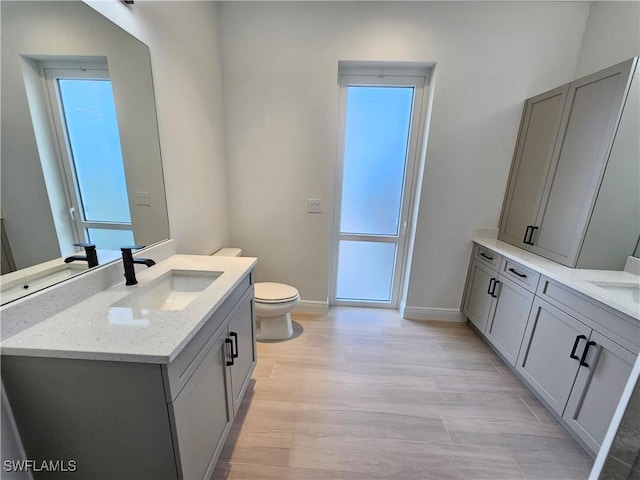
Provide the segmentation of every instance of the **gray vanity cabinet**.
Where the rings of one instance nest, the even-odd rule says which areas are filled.
[[[588,340],[592,343],[585,359],[586,366],[581,366],[578,373],[564,412],[563,417],[592,451],[597,452],[604,438],[632,369],[636,356],[616,343],[594,330]]]
[[[531,386],[567,424],[593,454],[597,452],[603,440],[636,358],[640,339],[636,321],[612,312],[588,300],[584,296],[543,278],[539,285],[517,364],[516,369]]]
[[[591,454],[595,456],[603,440],[640,349],[640,325],[637,320],[543,275],[538,272],[481,245],[475,244],[469,267],[462,311],[478,329],[483,337],[518,374]],[[494,266],[497,261],[501,263],[499,269]]]
[[[248,273],[213,312],[177,356],[167,364],[102,360],[70,359],[3,355],[1,365],[3,382],[28,458],[40,461],[51,459],[74,459],[78,470],[70,477],[100,479],[129,478],[170,479],[206,479],[210,478],[250,379],[256,362],[254,300],[252,274]],[[45,478],[64,478],[65,474],[47,474]]]
[[[462,311],[504,358],[514,366],[517,358],[524,331],[534,297],[533,291],[537,284],[536,274],[476,244],[474,251],[474,257],[470,266],[464,303]],[[523,282],[517,275],[524,275],[525,279],[532,276],[532,286],[525,282],[526,287],[517,284],[509,277],[514,275],[519,282]],[[496,265],[500,265],[500,274]]]
[[[479,331],[484,332],[491,312],[493,298],[490,293],[491,289],[497,277],[497,272],[482,264],[475,259],[470,266],[469,279],[469,287],[463,308],[463,312]]]
[[[249,382],[251,379],[251,374],[257,358],[256,350],[254,314],[254,304],[253,295],[249,295],[239,302],[238,308],[228,325],[228,334],[233,343],[230,345],[232,349],[233,365],[230,366],[231,386],[231,390],[233,402],[233,409],[234,417],[237,412]]]
[[[496,298],[494,313],[485,332],[486,337],[511,365],[515,365],[534,296],[535,295],[501,275],[498,281],[495,294]]]
[[[223,439],[231,425],[233,417],[230,392],[226,387],[229,383],[227,362],[231,355],[226,335],[221,335],[211,345],[209,351],[176,399],[170,406],[170,412],[174,426],[177,440],[174,447],[183,479],[202,479],[210,477],[215,467],[215,462],[223,443]]]
[[[562,264],[572,267],[576,266],[603,180],[616,133],[636,65],[635,58],[572,82],[564,86],[533,98],[526,102],[508,187],[500,223],[500,239]],[[623,194],[631,197],[638,188],[636,184],[628,184],[629,190]],[[633,250],[617,254],[625,259]],[[589,259],[582,259],[583,268],[588,268]],[[609,215],[600,215],[593,219],[607,219]],[[607,209],[616,209],[604,200]],[[626,230],[622,216],[620,227]],[[608,228],[617,228],[608,220]],[[637,240],[638,231],[630,235]],[[562,119],[558,125],[558,109]],[[599,268],[615,268],[607,265]]]
[[[176,435],[174,446],[179,472],[184,479],[199,479],[210,478],[227,434],[250,381],[256,358],[253,288],[246,291],[235,291],[234,295],[243,294],[239,300],[232,295],[229,303],[225,302],[221,308],[232,307],[222,325],[215,320],[216,314],[208,321],[220,326],[209,339],[199,353],[193,356],[188,345],[185,353],[195,359],[183,370],[189,377],[183,385],[171,390],[179,392],[169,405],[169,412]],[[175,383],[179,377],[168,374],[168,378]],[[192,341],[199,345],[199,340],[197,335]],[[192,371],[191,364],[198,364]]]
[[[562,415],[577,373],[580,366],[578,356],[583,350],[590,334],[590,329],[579,321],[552,305],[537,297],[534,302],[517,363],[516,369],[535,390],[558,415]]]
[[[496,253],[475,243],[467,278],[467,286],[463,300],[462,310],[469,320],[477,327],[480,332],[484,332],[492,311],[493,303],[494,298],[491,293],[498,276],[498,272],[502,261],[502,255]]]

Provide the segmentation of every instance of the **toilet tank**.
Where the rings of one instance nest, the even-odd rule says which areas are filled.
[[[226,248],[222,248],[214,253],[213,256],[219,256],[236,257],[241,256],[242,252],[243,251],[239,248],[235,248],[225,247]]]

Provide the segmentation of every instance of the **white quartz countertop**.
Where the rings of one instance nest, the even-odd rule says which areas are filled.
[[[0,348],[3,355],[13,355],[154,363],[168,363],[172,361],[240,282],[255,266],[257,258],[241,257],[174,255],[150,268],[137,272],[138,285],[125,286],[124,281],[93,296],[2,342]],[[203,272],[223,272],[216,279],[182,310],[158,310],[113,308],[115,304],[172,270]]]
[[[632,283],[640,284],[640,277],[631,273],[624,271],[592,270],[588,269],[573,269],[541,257],[496,239],[490,238],[473,238],[474,242],[538,272],[545,276],[592,298],[624,314],[640,320],[640,305],[631,300],[626,301],[618,297],[607,290],[590,282]]]

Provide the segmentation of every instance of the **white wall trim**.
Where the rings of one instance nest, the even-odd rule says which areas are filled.
[[[456,322],[465,322],[466,318],[459,309],[449,308],[441,309],[443,308],[417,307],[405,306],[401,312],[403,317],[403,318],[411,320],[430,320]]]
[[[328,312],[328,303],[319,301],[311,301],[301,300],[299,304],[295,307],[294,312],[302,313],[306,313],[326,315]]]

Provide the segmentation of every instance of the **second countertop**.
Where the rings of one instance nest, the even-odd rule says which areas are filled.
[[[592,298],[618,311],[640,321],[640,304],[630,301],[623,301],[606,290],[595,285],[591,282],[635,283],[640,285],[640,277],[631,273],[624,271],[592,270],[586,269],[573,269],[556,263],[496,239],[490,238],[472,238],[474,242],[538,272],[545,276]]]

